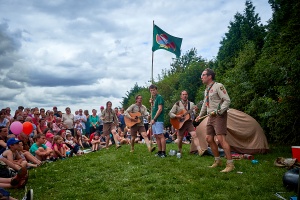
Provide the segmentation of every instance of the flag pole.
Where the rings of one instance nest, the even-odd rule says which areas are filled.
[[[152,123],[151,125],[152,117],[152,112],[153,102],[152,95],[151,93],[151,97],[150,97],[152,102],[150,104],[151,109],[150,112],[150,129],[149,133],[150,137],[150,145],[151,147],[153,143],[152,132]],[[153,84],[153,68],[154,56],[154,52],[152,49],[152,62],[151,77],[151,84]],[[154,30],[154,19],[153,21],[153,32]],[[151,37],[153,37],[152,45],[154,41],[154,36]],[[153,33],[151,34],[153,35]]]
[[[152,64],[151,77],[151,84],[153,84],[153,67],[154,57],[154,53],[152,50]],[[154,19],[153,21],[153,31],[154,29]],[[153,44],[154,41],[151,43]],[[154,36],[153,39],[154,40]]]

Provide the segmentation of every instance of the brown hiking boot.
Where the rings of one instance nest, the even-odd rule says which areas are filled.
[[[21,188],[25,186],[28,180],[28,172],[26,167],[22,167],[18,172],[16,176],[12,178],[10,184],[13,186],[17,188]]]
[[[207,151],[205,150],[200,149],[199,151],[198,149],[198,155],[201,156]]]
[[[210,166],[208,167],[213,168],[214,168],[218,166],[221,166],[222,165],[222,161],[219,159],[220,160],[215,160],[213,164]]]
[[[226,173],[234,170],[235,168],[234,164],[232,163],[227,163],[226,166],[227,167],[223,170],[219,172],[223,172]]]

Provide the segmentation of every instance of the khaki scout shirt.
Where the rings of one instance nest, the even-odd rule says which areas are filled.
[[[129,117],[130,119],[130,114],[128,113],[134,113],[139,112],[141,113],[141,117],[140,118],[141,122],[135,125],[140,126],[144,126],[143,117],[147,116],[150,114],[147,112],[147,108],[143,105],[139,106],[135,104],[133,104],[129,107],[128,107],[124,113],[125,117]]]
[[[185,107],[183,103],[182,102],[182,101],[179,101],[175,103],[169,113],[169,115],[171,118],[175,118],[177,113],[178,113],[183,110],[189,111],[187,110],[189,110],[188,107],[188,102]],[[190,113],[190,117],[192,117],[192,119],[194,115],[195,117],[195,108],[194,110],[195,104],[192,102],[188,101],[190,104],[190,110],[193,109],[191,115]]]
[[[113,111],[115,110],[109,109],[111,110],[104,109],[101,114],[101,118],[104,118],[103,123],[110,123],[114,122],[116,124],[114,125],[118,125],[118,118],[115,112]]]
[[[230,99],[228,94],[223,84],[215,82],[214,83],[209,92],[209,107],[207,107],[206,102],[206,95],[207,91],[211,85],[208,85],[204,93],[204,102],[203,104],[199,115],[200,117],[210,113],[214,111],[218,111],[219,114],[223,114],[226,110],[228,110],[230,103]]]

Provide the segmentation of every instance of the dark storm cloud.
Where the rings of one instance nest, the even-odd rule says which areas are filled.
[[[34,1],[32,5],[33,7],[41,12],[48,13],[49,15],[53,15],[54,14],[58,17],[66,18],[71,19],[77,18],[79,16],[84,15],[88,15],[92,17],[105,13],[107,13],[112,9],[114,9],[122,7],[125,2],[117,0],[103,1],[97,1],[96,8],[95,5],[95,1],[93,0],[77,1],[69,0],[66,0],[62,1]]]
[[[13,66],[13,62],[18,58],[15,54],[20,48],[22,46],[21,43],[22,34],[20,30],[13,31],[13,32],[9,30],[9,28],[7,20],[2,20],[0,23],[0,70],[3,69]]]
[[[16,95],[21,94],[21,90],[11,90],[4,88],[2,88],[0,87],[1,94],[0,101],[8,101],[12,102]]]
[[[24,88],[24,85],[22,83],[12,80],[11,80],[7,78],[2,79],[4,80],[0,80],[0,85],[1,85],[10,89],[17,89]]]
[[[60,66],[53,67],[49,66],[48,68],[46,65],[45,69],[32,70],[28,75],[29,77],[28,82],[27,82],[29,86],[52,87],[63,86],[73,86],[86,85],[90,85],[96,82],[97,78],[97,74],[93,73],[82,73],[82,72],[79,67],[78,69],[74,68],[67,70],[63,70],[63,71],[58,67]]]

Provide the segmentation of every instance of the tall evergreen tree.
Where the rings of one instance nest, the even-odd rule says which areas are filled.
[[[299,25],[300,17],[298,13],[300,9],[300,2],[297,0],[291,0],[287,1],[281,0],[270,0],[269,2],[273,10],[273,17],[269,24],[268,29],[269,30],[260,60],[257,63],[255,67],[254,80],[257,96],[253,101],[249,109],[252,112],[257,112],[264,126],[269,130],[271,139],[275,141],[293,144],[300,143],[300,118],[299,114],[300,110],[300,83],[299,79],[300,71],[300,23]],[[259,110],[255,109],[256,104],[260,106]]]
[[[224,72],[228,69],[233,68],[235,64],[235,60],[240,52],[244,48],[247,43],[252,42],[254,43],[256,49],[259,50],[263,47],[265,34],[265,27],[261,24],[259,15],[255,13],[255,8],[252,3],[252,2],[247,0],[245,3],[246,7],[243,14],[237,13],[234,17],[234,21],[230,22],[229,29],[225,36],[220,43],[221,45],[217,57],[218,69],[220,72]]]

